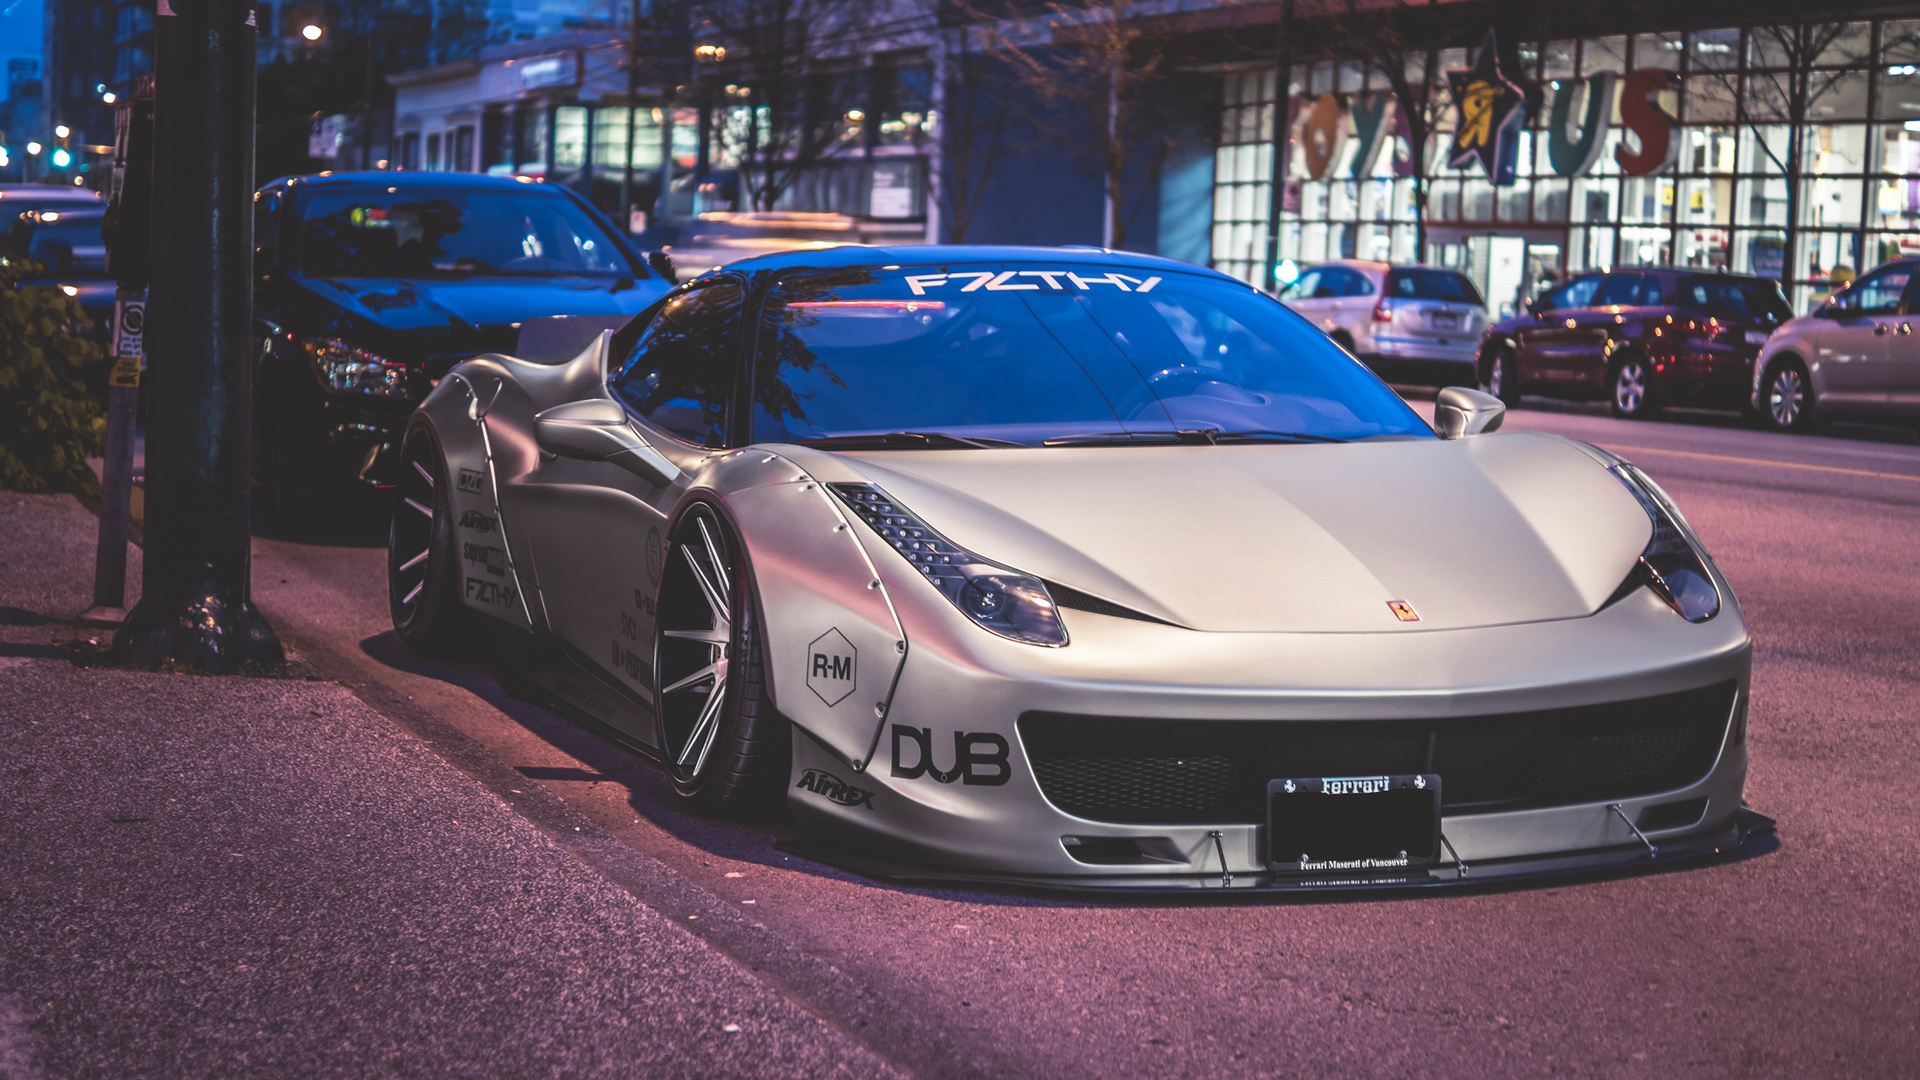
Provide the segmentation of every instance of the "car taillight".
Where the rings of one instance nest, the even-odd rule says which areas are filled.
[[[1393,318],[1393,307],[1391,298],[1383,296],[1376,304],[1372,313],[1372,319],[1376,322],[1391,322]]]

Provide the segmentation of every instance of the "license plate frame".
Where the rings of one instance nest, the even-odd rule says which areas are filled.
[[[1278,870],[1304,873],[1388,871],[1437,865],[1441,854],[1441,776],[1431,773],[1348,777],[1283,778],[1270,780],[1267,791],[1267,841],[1269,865]]]
[[[1439,332],[1458,332],[1462,325],[1462,318],[1459,314],[1434,312],[1429,314],[1429,329]]]

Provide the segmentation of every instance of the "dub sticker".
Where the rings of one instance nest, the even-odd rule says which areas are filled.
[[[953,732],[952,767],[942,770],[935,762],[932,729],[895,724],[891,726],[892,777],[915,779],[925,775],[942,784],[962,780],[965,785],[999,786],[1008,782],[1010,774],[1008,741],[1001,735],[989,732]]]
[[[457,486],[458,490],[463,493],[479,494],[484,492],[485,473],[480,470],[461,468],[458,473]]]

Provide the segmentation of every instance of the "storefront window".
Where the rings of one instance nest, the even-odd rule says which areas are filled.
[[[553,166],[557,169],[577,169],[585,165],[588,122],[588,109],[577,106],[566,106],[555,109]]]

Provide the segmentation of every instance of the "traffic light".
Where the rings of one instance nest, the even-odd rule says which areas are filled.
[[[62,124],[55,127],[54,132],[56,139],[56,144],[50,158],[53,168],[64,169],[72,165],[74,159],[70,146],[73,131],[66,125]]]

